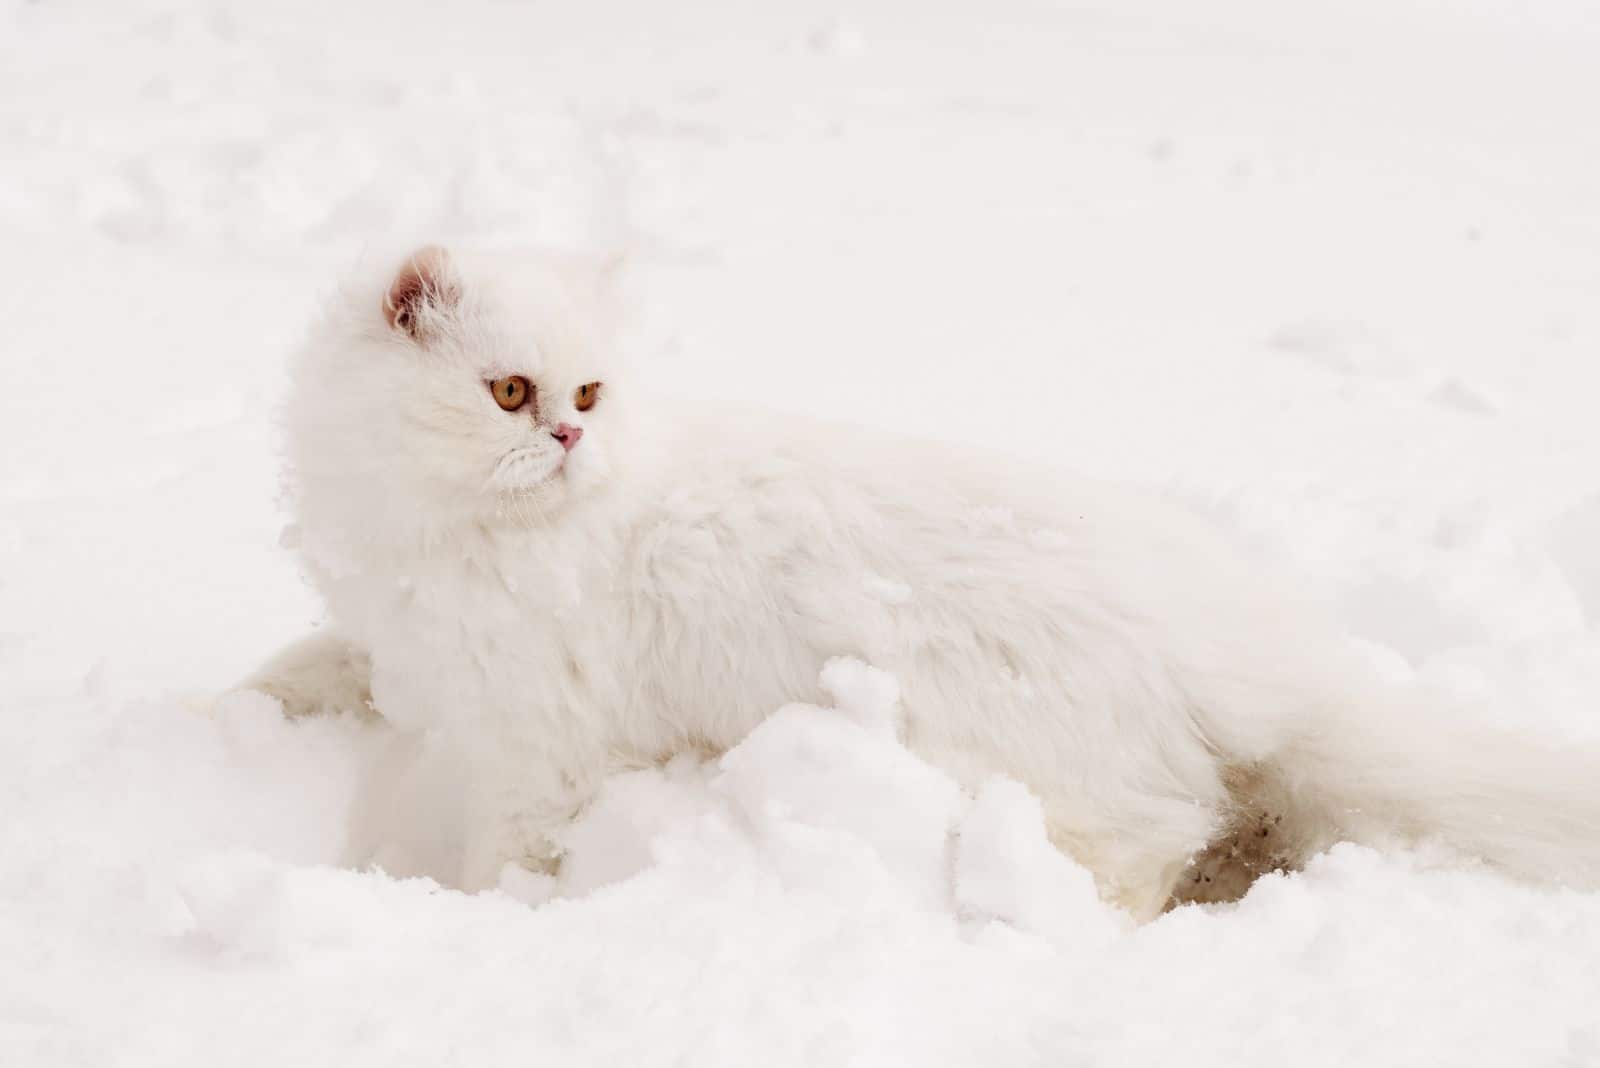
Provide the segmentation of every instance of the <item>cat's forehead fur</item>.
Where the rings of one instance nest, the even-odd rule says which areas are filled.
[[[473,364],[483,373],[495,376],[511,374],[558,377],[566,385],[604,378],[609,371],[600,269],[576,257],[536,256],[496,253],[448,251],[436,269],[446,274],[440,288],[451,295],[450,306],[438,309],[445,328],[437,345],[425,346],[454,361]]]

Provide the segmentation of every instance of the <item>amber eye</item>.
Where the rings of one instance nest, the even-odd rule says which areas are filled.
[[[493,381],[490,385],[491,392],[499,406],[506,411],[516,411],[526,404],[532,390],[530,383],[523,376],[511,376]]]
[[[575,406],[579,411],[586,411],[592,408],[599,398],[602,382],[592,382],[581,386],[576,390],[574,398]]]

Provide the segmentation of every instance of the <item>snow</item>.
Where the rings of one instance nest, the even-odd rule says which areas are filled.
[[[275,409],[287,351],[340,269],[397,237],[628,251],[632,314],[623,339],[641,370],[693,401],[708,393],[1037,455],[1170,494],[1233,530],[1265,566],[1298,571],[1391,676],[1470,700],[1481,715],[1571,741],[1600,739],[1600,422],[1592,418],[1600,343],[1600,23],[1576,0],[1528,6],[1364,0],[1318,9],[1256,0],[999,2],[966,10],[876,0],[839,7],[474,4],[17,0],[0,6],[0,918],[0,1064],[793,1064],[1600,1065],[1600,895],[1520,886],[1444,857],[1342,847],[1228,907],[1181,909],[1138,929],[1094,900],[1085,873],[1047,847],[1034,800],[1003,780],[969,798],[895,740],[895,681],[847,660],[828,667],[829,709],[790,705],[719,762],[694,757],[620,776],[571,832],[562,877],[472,898],[414,879],[337,869],[352,799],[388,744],[380,727],[340,721],[282,722],[268,700],[223,692],[268,653],[317,623],[277,497]],[[916,595],[891,575],[862,575],[865,592],[892,604]]]

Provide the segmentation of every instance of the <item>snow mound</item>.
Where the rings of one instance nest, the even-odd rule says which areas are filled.
[[[331,720],[288,723],[253,695],[112,714],[114,745],[95,746],[13,791],[17,817],[3,832],[10,909],[0,917],[0,1038],[22,1063],[298,1063],[827,1064],[1238,1063],[1580,1063],[1596,1047],[1600,898],[1522,888],[1488,875],[1433,867],[1428,858],[1339,847],[1299,876],[1266,878],[1237,906],[1181,909],[1139,930],[1097,898],[1089,874],[1049,846],[1037,801],[1017,783],[997,778],[971,798],[894,737],[895,680],[857,661],[835,660],[823,674],[837,707],[789,704],[717,761],[688,758],[617,776],[571,829],[560,880],[531,886],[534,908],[501,891],[469,896],[424,880],[337,869],[338,827],[389,728]],[[69,803],[68,780],[117,790],[127,811]]]
[[[1048,845],[1038,802],[1016,783],[996,782],[973,805],[952,779],[906,750],[895,735],[899,688],[894,677],[852,658],[835,658],[821,672],[822,689],[836,700],[833,709],[795,703],[780,709],[719,760],[703,762],[681,755],[663,767],[615,775],[562,841],[567,851],[554,891],[569,898],[629,878],[659,862],[705,864],[718,851],[732,848],[756,858],[790,888],[849,899],[865,885],[879,886],[918,910],[1005,922],[1057,933],[1074,925],[1061,911],[1082,894],[1054,895],[1063,885],[1088,890],[1098,922],[1105,920],[1088,875]]]

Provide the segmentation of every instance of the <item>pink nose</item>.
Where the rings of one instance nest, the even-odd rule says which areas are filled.
[[[570,451],[577,445],[583,434],[583,428],[562,422],[552,432],[552,436],[559,441],[565,450]]]

